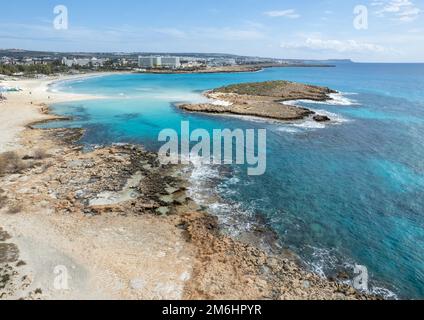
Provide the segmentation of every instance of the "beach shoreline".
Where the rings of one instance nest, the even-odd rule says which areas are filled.
[[[1,86],[19,88],[21,91],[3,93],[7,100],[0,103],[1,116],[2,120],[0,124],[0,153],[19,147],[18,136],[30,123],[57,119],[58,117],[50,114],[45,110],[47,106],[57,103],[96,99],[101,99],[101,96],[67,93],[61,93],[49,91],[50,86],[59,81],[69,81],[81,78],[110,75],[112,73],[90,73],[83,75],[58,76],[48,77],[45,79],[22,79],[1,81]]]
[[[0,117],[3,121],[0,128],[0,152],[13,151],[32,162],[32,166],[20,172],[0,177],[2,188],[0,196],[7,197],[6,207],[0,209],[0,226],[5,234],[6,248],[12,247],[16,257],[7,263],[16,274],[9,275],[11,280],[0,298],[51,299],[315,299],[365,299],[370,298],[343,284],[323,279],[302,269],[294,260],[282,253],[270,254],[249,244],[240,242],[222,234],[216,218],[209,215],[187,196],[187,177],[179,167],[163,168],[157,162],[156,156],[135,146],[112,146],[84,153],[75,142],[81,137],[82,129],[31,129],[30,124],[62,118],[48,113],[50,104],[103,98],[99,96],[51,92],[47,89],[53,82],[74,80],[77,76],[43,80],[22,80],[12,83],[24,91],[7,94],[7,100],[0,104]],[[71,290],[56,287],[57,267],[64,267],[71,275]],[[136,191],[135,199],[121,198],[123,190]],[[41,159],[34,156],[34,151],[44,149],[48,155]],[[11,213],[11,207],[20,204],[19,212]],[[135,179],[139,183],[136,187],[128,184]],[[101,203],[105,197],[113,202]],[[86,76],[96,76],[108,74],[92,74]]]

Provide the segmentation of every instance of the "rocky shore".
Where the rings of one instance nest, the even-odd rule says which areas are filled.
[[[318,122],[324,122],[332,120],[327,117],[320,115],[316,115],[315,112],[305,108],[284,104],[285,101],[300,100],[325,101],[331,100],[330,94],[337,92],[328,88],[308,85],[285,81],[271,81],[267,82],[239,84],[220,88],[206,92],[204,95],[212,101],[210,103],[188,104],[177,104],[180,109],[190,112],[198,112],[220,114],[228,114],[248,116],[286,121],[301,120],[307,117],[311,117]]]
[[[90,263],[103,272],[117,272],[116,252],[112,242],[122,236],[130,242],[126,245],[133,250],[133,245],[143,245],[131,253],[134,258],[120,256],[121,263],[135,263],[134,266],[120,267],[120,275],[113,275],[122,288],[106,296],[124,298],[247,299],[369,299],[348,286],[329,281],[302,269],[293,258],[282,252],[271,254],[251,245],[237,241],[222,234],[216,218],[210,216],[187,196],[187,171],[178,166],[164,166],[159,163],[156,154],[145,151],[139,146],[126,145],[101,148],[85,154],[75,143],[82,134],[81,130],[60,129],[50,130],[28,129],[27,137],[31,137],[31,144],[44,147],[52,153],[42,153],[31,148],[22,150],[18,157],[24,164],[18,172],[3,171],[1,179],[3,202],[2,215],[8,215],[11,224],[24,217],[34,223],[34,215],[40,215],[56,227],[60,226],[60,232],[75,252],[72,259],[86,266]],[[0,241],[9,240],[6,244],[0,243],[0,255],[1,277],[0,291],[3,298],[19,297],[29,299],[48,299],[56,296],[51,286],[36,281],[31,272],[22,274],[19,270],[30,270],[33,260],[21,257],[19,251],[19,241],[15,244],[13,237],[2,230]],[[166,242],[153,245],[138,240],[130,227],[123,228],[117,237],[112,230],[128,223],[133,224],[137,221],[155,221],[167,229],[172,229],[180,235],[179,251],[177,256],[165,254],[166,258],[153,263],[155,255],[171,244]],[[164,268],[161,264],[171,264],[178,276],[164,286],[157,288],[157,279],[148,280],[139,274],[141,266],[137,256],[146,258],[142,251],[146,251],[154,268]],[[107,238],[98,235],[105,231],[98,227],[99,220],[111,230],[106,233]],[[103,278],[91,280],[102,283],[102,290],[106,290]],[[137,277],[131,279],[130,272],[127,268],[137,273]],[[47,215],[41,214],[44,208],[51,208]],[[47,229],[39,238],[48,237]],[[181,260],[182,251],[188,260]],[[32,212],[25,213],[30,207]],[[36,229],[36,223],[30,226]],[[73,278],[79,278],[78,272]],[[152,265],[147,271],[152,272]]]

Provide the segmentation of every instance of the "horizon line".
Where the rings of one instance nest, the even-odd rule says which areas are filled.
[[[388,64],[424,64],[424,61],[361,61],[357,61],[351,58],[327,58],[323,59],[309,58],[291,58],[269,57],[259,56],[255,55],[241,54],[231,53],[209,52],[177,51],[71,51],[49,50],[40,50],[16,48],[0,48],[0,51],[23,51],[43,53],[58,53],[63,54],[67,53],[72,54],[118,54],[129,54],[127,55],[136,54],[182,54],[186,55],[191,54],[214,55],[223,55],[243,57],[258,58],[264,59],[285,60],[296,60],[323,61],[349,61],[352,63],[365,63]]]

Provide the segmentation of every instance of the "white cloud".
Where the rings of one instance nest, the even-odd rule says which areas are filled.
[[[287,49],[304,49],[326,51],[332,51],[342,53],[362,53],[366,52],[381,53],[387,50],[382,46],[371,43],[366,42],[362,42],[354,40],[326,40],[318,38],[307,38],[304,42],[290,43],[282,43],[280,47]]]
[[[413,1],[409,0],[390,0],[388,1],[373,1],[370,5],[380,8],[374,13],[379,17],[391,16],[393,19],[404,22],[408,22],[416,20],[421,13],[423,11],[415,5]]]
[[[263,14],[269,17],[283,17],[287,18],[294,19],[300,18],[300,14],[296,13],[297,12],[293,9],[290,9],[286,10],[279,10],[263,12],[265,13]]]

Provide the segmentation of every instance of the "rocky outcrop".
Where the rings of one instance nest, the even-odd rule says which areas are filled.
[[[327,122],[332,120],[328,117],[323,115],[317,115],[312,118],[317,122]]]
[[[54,145],[62,145],[57,151],[36,166],[19,175],[2,177],[2,181],[7,187],[7,200],[21,203],[24,208],[33,208],[36,203],[56,210],[51,212],[63,218],[77,217],[92,224],[107,217],[119,217],[127,219],[156,217],[176,230],[183,230],[187,244],[190,248],[194,248],[191,274],[184,277],[185,281],[184,298],[191,299],[375,299],[358,292],[351,287],[322,278],[303,269],[293,257],[283,252],[268,253],[254,245],[233,239],[223,234],[216,218],[206,213],[187,196],[187,168],[161,165],[156,154],[149,152],[138,146],[128,145],[99,148],[91,152],[83,153],[68,140],[65,144],[59,137],[67,131],[65,129],[31,132],[31,140],[36,139],[37,134],[46,136],[42,140],[45,144],[49,139],[58,139]],[[0,248],[0,295],[5,291],[1,289],[1,283],[7,284],[7,296],[17,289],[10,280],[18,266],[18,248],[4,243]],[[0,230],[0,243],[9,240],[10,236]],[[141,250],[149,250],[143,243],[130,257],[139,255]],[[13,266],[2,274],[1,261]],[[78,131],[68,130],[67,136],[78,137]],[[129,198],[122,194],[123,189],[134,196]],[[131,283],[132,289],[139,286],[136,281]],[[101,240],[96,238],[95,244],[100,246]],[[113,225],[107,225],[111,228],[118,227]],[[122,264],[130,264],[129,260]],[[120,267],[118,263],[112,267]]]
[[[180,227],[186,229],[188,241],[192,242],[198,249],[198,255],[191,281],[186,286],[186,299],[230,299],[256,300],[261,299],[284,300],[359,300],[376,299],[376,297],[368,296],[360,293],[350,286],[327,280],[304,270],[291,258],[283,254],[269,254],[256,247],[236,241],[220,233],[217,219],[201,212],[181,214]]]
[[[228,114],[244,116],[250,116],[271,119],[288,121],[293,120],[300,120],[314,114],[314,112],[310,110],[293,106],[283,105],[272,102],[263,102],[257,101],[252,104],[248,102],[242,102],[242,104],[234,104],[228,107],[211,104],[181,104],[177,106],[181,109],[190,112],[198,112],[216,114]]]
[[[270,81],[268,82],[252,83],[233,85],[216,89],[212,91],[205,93],[205,96],[215,101],[215,103],[189,104],[182,104],[176,105],[181,109],[190,112],[197,112],[221,114],[229,114],[245,116],[249,116],[286,121],[300,120],[315,114],[315,112],[305,108],[284,104],[284,101],[295,100],[301,100],[324,101],[331,99],[330,94],[336,92],[328,88],[308,85],[284,81]],[[318,121],[322,119],[317,117]]]

